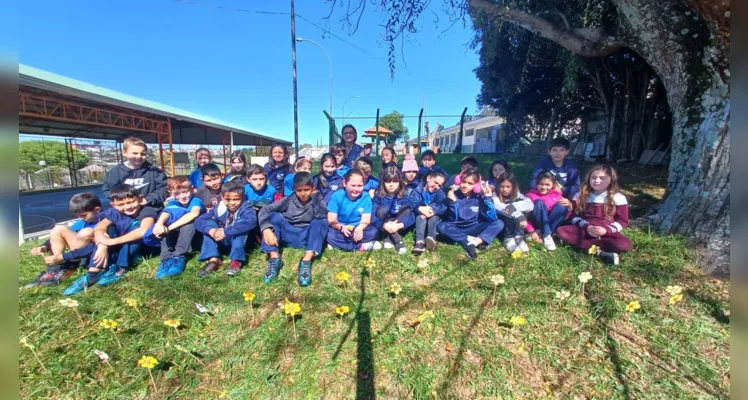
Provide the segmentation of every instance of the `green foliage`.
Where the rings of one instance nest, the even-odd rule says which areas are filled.
[[[398,111],[394,111],[379,118],[379,125],[392,131],[394,133],[386,138],[386,144],[394,144],[399,140],[406,141],[409,139],[408,128],[403,125],[403,119],[404,115]]]
[[[64,142],[56,141],[49,141],[33,140],[31,141],[24,141],[19,143],[19,168],[29,173],[36,171],[43,168],[38,163],[44,159],[47,167],[58,167],[68,169],[68,160]],[[75,161],[75,168],[78,169],[85,167],[89,161],[89,157],[85,154],[78,150],[73,150]]]

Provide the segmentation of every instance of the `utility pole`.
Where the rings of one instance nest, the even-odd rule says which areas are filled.
[[[293,93],[294,115],[294,147],[296,156],[298,157],[299,148],[298,137],[298,110],[297,87],[297,79],[296,56],[296,46],[295,23],[295,19],[294,0],[291,0],[291,26],[292,58],[293,80]]]

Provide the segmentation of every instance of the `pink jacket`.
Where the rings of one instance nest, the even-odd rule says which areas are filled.
[[[533,203],[541,198],[544,203],[549,211],[554,205],[558,203],[563,196],[561,192],[554,190],[551,191],[545,195],[540,194],[536,189],[531,189],[526,195]],[[535,231],[535,229],[531,222],[528,219],[528,223],[526,229],[527,232],[531,233]]]

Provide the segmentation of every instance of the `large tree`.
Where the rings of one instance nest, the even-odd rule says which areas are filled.
[[[30,141],[24,141],[19,143],[19,167],[25,171],[30,173],[43,168],[38,163],[44,160],[47,167],[57,167],[67,169],[69,152],[66,150],[64,142],[51,140],[44,141],[40,140],[32,140]],[[89,156],[76,149],[72,151],[75,159],[75,170],[85,167],[89,161]]]
[[[565,1],[555,0],[445,0],[444,7],[458,17],[484,18],[495,24],[512,24],[549,40],[578,55],[589,58],[605,57],[623,48],[629,48],[644,58],[662,80],[672,114],[673,135],[666,197],[657,209],[655,223],[662,231],[685,234],[704,245],[702,249],[713,267],[729,273],[730,213],[730,127],[730,82],[729,61],[730,39],[730,0],[607,0],[619,12],[616,26],[572,26],[565,16]],[[430,0],[378,0],[379,9],[384,11],[384,37],[389,46],[390,68],[394,74],[396,52],[393,48],[408,34],[417,32],[416,22],[428,8]],[[343,18],[355,27],[359,20],[354,12],[364,12],[367,0],[335,0],[334,3],[356,3],[340,9],[354,10]]]
[[[389,146],[395,143],[399,140],[407,141],[409,139],[408,128],[403,125],[403,119],[404,115],[398,111],[394,111],[379,118],[379,125],[392,131],[393,133],[386,138],[386,142]]]

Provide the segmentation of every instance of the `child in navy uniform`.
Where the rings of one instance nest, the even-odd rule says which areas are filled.
[[[335,156],[330,153],[325,153],[321,156],[320,163],[320,173],[314,177],[315,187],[327,203],[332,193],[343,187],[343,177],[337,174],[337,166]]]
[[[467,168],[456,176],[455,182],[458,186],[450,189],[447,195],[448,201],[448,219],[438,224],[437,229],[439,233],[460,244],[470,259],[477,258],[476,247],[484,245],[488,246],[503,228],[503,223],[496,215],[493,200],[485,198],[483,194],[486,189],[476,168]]]
[[[379,180],[381,180],[382,175],[385,169],[390,166],[393,166],[397,168],[397,163],[398,159],[393,147],[389,146],[385,146],[381,151],[381,163],[379,175]]]
[[[259,225],[263,235],[262,246],[262,251],[269,255],[267,266],[264,278],[265,282],[269,283],[276,278],[283,265],[280,255],[279,246],[283,244],[294,248],[302,248],[306,249],[305,253],[298,266],[298,282],[300,286],[308,286],[312,281],[312,272],[311,267],[313,257],[320,254],[327,232],[327,209],[323,198],[320,193],[314,191],[313,179],[310,173],[302,171],[295,174],[293,184],[294,190],[293,194],[263,208],[259,214]]]
[[[475,157],[469,155],[461,158],[460,169],[460,173],[470,168],[475,169],[478,167],[478,163]],[[459,174],[451,176],[447,179],[447,183],[445,185],[446,188],[450,188],[456,185],[455,181]]]
[[[435,239],[438,225],[441,221],[447,210],[447,200],[446,195],[442,189],[445,181],[445,176],[441,171],[433,170],[426,177],[425,182],[411,192],[410,197],[412,205],[416,214],[415,227],[415,236],[416,242],[413,251],[416,255],[422,253],[427,249],[432,252],[435,249],[436,243]]]
[[[450,180],[450,176],[448,172],[442,168],[436,165],[436,154],[431,150],[425,150],[421,155],[421,163],[423,165],[419,168],[418,175],[418,179],[425,183],[426,177],[431,171],[438,171],[442,173],[445,178],[445,182]]]
[[[346,163],[346,159],[347,151],[345,145],[339,143],[332,145],[330,151],[334,156],[336,161],[337,171],[338,175],[343,178],[347,172],[347,171],[351,169]]]
[[[185,270],[185,256],[189,249],[195,234],[195,228],[193,223],[205,210],[202,201],[193,194],[193,186],[186,177],[177,177],[169,180],[170,193],[173,198],[161,213],[153,227],[146,233],[144,240],[147,244],[155,247],[160,245],[161,250],[159,267],[155,275],[155,279],[179,275]]]
[[[117,185],[124,184],[134,186],[143,197],[141,205],[154,207],[158,209],[163,208],[163,203],[168,196],[168,190],[167,177],[163,171],[146,160],[147,146],[141,139],[132,137],[124,140],[122,153],[126,163],[118,165],[108,172],[102,187],[104,195],[110,197],[110,189]]]
[[[348,170],[344,179],[344,190],[339,190],[333,193],[327,205],[328,211],[327,219],[329,224],[328,235],[328,243],[330,247],[348,251],[365,251],[381,249],[381,245],[377,240],[380,232],[371,224],[372,204],[371,197],[364,190],[364,174],[358,169]]]
[[[234,150],[230,156],[230,172],[224,176],[223,182],[225,183],[230,181],[237,180],[242,181],[245,179],[247,167],[247,162],[245,153],[240,150]]]
[[[511,168],[507,162],[503,160],[494,160],[488,172],[489,179],[487,181],[488,185],[495,188],[498,186],[498,180],[500,176],[506,172],[511,172]]]
[[[364,191],[368,193],[372,199],[376,194],[377,190],[379,187],[379,180],[372,176],[373,166],[372,160],[368,157],[364,156],[355,161],[355,168],[359,170],[363,174],[364,182]]]
[[[415,218],[409,198],[405,192],[405,184],[397,167],[391,166],[383,170],[382,179],[377,195],[373,197],[373,211],[372,223],[384,236],[384,248],[389,249],[394,247],[398,254],[406,254],[407,250],[401,236],[405,231],[414,225]]]
[[[222,175],[220,169],[214,163],[210,163],[200,168],[203,185],[197,188],[195,195],[200,199],[204,207],[208,211],[217,205],[221,200]]]
[[[50,238],[40,246],[31,249],[31,255],[42,256],[51,253],[43,258],[48,267],[32,282],[23,287],[28,288],[39,285],[46,286],[57,285],[64,279],[74,274],[83,260],[71,258],[70,254],[65,253],[65,249],[75,250],[85,248],[93,241],[93,229],[99,221],[99,214],[102,208],[100,199],[92,192],[74,194],[71,198],[69,204],[69,211],[80,219],[69,225],[56,225],[50,233]]]
[[[91,255],[87,274],[77,280],[62,293],[66,295],[72,295],[80,292],[96,284],[104,286],[114,283],[122,279],[141,253],[144,234],[155,222],[158,213],[156,209],[142,205],[145,199],[134,186],[122,184],[114,186],[110,189],[110,203],[113,207],[103,211],[99,216],[100,221],[94,229],[94,243],[90,244],[84,248],[70,252],[70,258],[80,258]]]
[[[294,178],[296,173],[301,172],[311,172],[312,167],[312,163],[311,158],[304,157],[296,160],[293,167],[293,172],[286,175],[284,179],[284,183],[283,196],[289,196],[294,193],[293,184]]]
[[[632,247],[632,241],[620,232],[629,224],[629,207],[625,196],[621,193],[617,181],[617,175],[614,169],[607,165],[597,165],[589,171],[580,191],[574,198],[575,206],[571,225],[559,227],[557,233],[560,239],[573,247],[586,251],[594,245],[600,247],[595,255],[608,264],[615,265],[619,263],[619,253],[630,251]]]
[[[227,275],[232,277],[240,274],[242,265],[246,260],[246,253],[244,249],[249,232],[257,227],[257,221],[256,212],[251,204],[245,200],[244,188],[241,182],[232,181],[224,184],[222,188],[222,202],[209,212],[202,215],[195,221],[195,228],[204,235],[199,261],[208,261],[199,272],[198,276],[203,277],[219,269],[222,263],[221,253],[229,253],[230,264],[226,271]]]
[[[195,151],[195,156],[197,168],[189,174],[189,180],[194,188],[198,188],[202,186],[203,183],[202,178],[202,173],[201,168],[206,165],[212,162],[212,156],[209,149],[205,148],[200,148]]]
[[[264,166],[268,183],[268,185],[274,187],[274,195],[273,202],[280,200],[283,196],[284,191],[283,188],[285,178],[291,171],[291,165],[289,161],[290,157],[286,146],[282,144],[276,144],[271,147],[271,153],[268,161]]]
[[[258,210],[264,206],[273,202],[276,194],[276,190],[274,186],[267,184],[267,174],[266,169],[256,164],[251,164],[246,171],[246,177],[247,183],[244,184],[245,200]]]
[[[564,207],[571,208],[571,199],[580,191],[580,180],[577,167],[574,163],[566,158],[568,156],[570,144],[567,139],[560,137],[552,140],[551,142],[548,156],[540,160],[533,171],[530,183],[530,188],[535,189],[538,182],[537,178],[542,173],[548,171],[553,171],[556,177],[556,181],[560,184],[562,197],[560,202]]]
[[[405,186],[406,196],[409,196],[412,191],[419,186],[420,182],[418,178],[418,171],[419,169],[414,155],[410,153],[405,155],[403,163],[402,171],[402,175]]]
[[[503,242],[506,249],[510,254],[518,248],[525,253],[529,253],[529,248],[524,241],[524,235],[525,229],[528,224],[526,214],[532,211],[534,206],[531,200],[520,193],[518,187],[515,175],[510,172],[505,172],[498,177],[495,181],[495,186],[489,186],[490,191],[486,193],[486,197],[492,198],[498,217],[504,222],[504,238]]]

